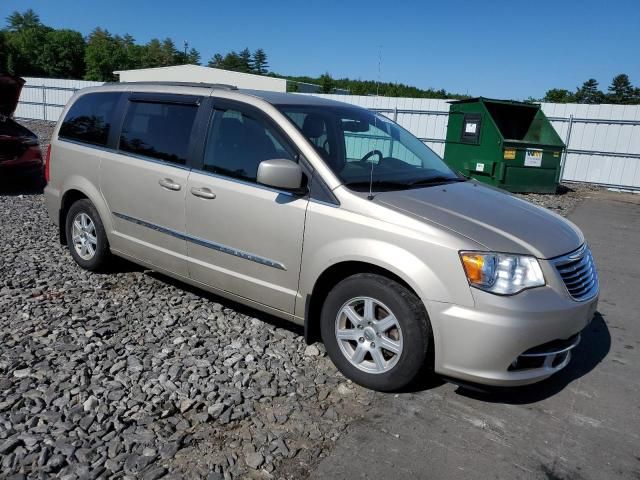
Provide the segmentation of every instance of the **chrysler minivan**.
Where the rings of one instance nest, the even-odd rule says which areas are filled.
[[[424,143],[387,118],[358,107],[313,96],[244,90],[222,85],[174,83],[124,83],[80,90],[68,103],[55,130],[45,164],[47,208],[74,260],[86,270],[101,270],[116,255],[227,298],[302,325],[308,342],[322,340],[332,361],[344,375],[363,386],[382,391],[397,390],[428,371],[464,381],[494,385],[522,385],[542,380],[565,367],[596,309],[599,287],[593,257],[580,229],[554,213],[455,173]]]

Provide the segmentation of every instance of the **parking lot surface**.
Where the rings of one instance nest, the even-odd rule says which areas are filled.
[[[587,329],[571,363],[565,370],[543,383],[511,391],[500,390],[478,391],[448,383],[422,386],[411,392],[394,395],[378,395],[365,417],[351,425],[329,456],[320,463],[312,478],[500,479],[640,479],[640,251],[640,195],[603,192],[590,194],[569,216],[584,232],[593,250],[600,273],[601,293],[598,313]]]

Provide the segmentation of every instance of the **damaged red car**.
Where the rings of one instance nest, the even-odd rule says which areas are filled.
[[[25,82],[22,78],[6,74],[0,73],[0,181],[21,177],[39,180],[43,177],[43,161],[37,135],[13,120],[12,116],[16,109],[22,88]]]

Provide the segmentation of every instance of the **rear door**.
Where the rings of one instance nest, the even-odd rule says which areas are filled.
[[[200,97],[181,95],[151,94],[133,94],[129,97],[124,113],[116,151],[101,163],[101,189],[112,215],[114,227],[112,248],[148,262],[157,267],[187,277],[188,273],[186,257],[184,200],[190,168],[190,158]]]
[[[186,210],[187,232],[190,238],[187,247],[190,259],[190,275],[197,281],[288,313],[293,313],[298,287],[305,217],[308,198],[257,184],[256,180],[258,164],[264,160],[278,158],[299,159],[296,151],[275,124],[261,111],[242,103],[216,99],[201,161],[195,166],[189,179],[186,195]]]

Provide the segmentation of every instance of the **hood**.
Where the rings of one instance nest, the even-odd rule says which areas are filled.
[[[438,224],[475,241],[491,251],[520,254],[532,254],[539,258],[552,258],[577,249],[584,241],[583,234],[574,224],[556,214],[497,189],[486,187],[471,181],[393,192],[383,192],[376,194],[374,201],[401,212]]]
[[[4,73],[0,73],[0,115],[9,117],[13,114],[17,107],[18,102],[23,85],[26,83],[25,80],[19,77]]]

